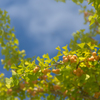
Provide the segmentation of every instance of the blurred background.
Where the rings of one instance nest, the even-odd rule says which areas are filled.
[[[84,23],[84,16],[83,14],[79,15],[79,9],[81,9],[80,6],[79,6],[72,2],[72,0],[67,0],[66,3],[58,2],[57,2],[53,0],[0,0],[0,6],[1,10],[6,10],[10,16],[11,20],[11,27],[15,26],[15,34],[17,38],[19,41],[19,49],[22,50],[24,49],[26,52],[26,57],[24,58],[31,57],[32,57],[36,55],[36,57],[38,56],[42,57],[42,55],[48,53],[51,59],[54,55],[55,57],[58,51],[55,48],[58,46],[62,47],[70,43],[70,39],[72,39],[73,38],[72,33],[78,31],[76,30],[85,29],[86,29],[87,32],[89,29],[89,23],[86,25],[82,24]],[[2,66],[0,62],[0,74],[1,72],[5,73],[6,78],[11,76],[11,73],[6,71],[7,70],[3,69],[3,64]],[[87,1],[84,1],[83,5],[87,5]],[[4,58],[3,57],[0,53],[0,59]],[[88,8],[91,8],[91,5],[88,5]],[[1,51],[1,46],[0,49]]]

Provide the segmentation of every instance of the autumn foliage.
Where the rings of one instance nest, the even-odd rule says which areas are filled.
[[[79,0],[72,0],[72,1],[81,6],[82,10],[79,12],[84,14],[84,16],[85,24],[89,23],[90,24],[89,28],[89,32],[85,33],[85,29],[82,29],[73,34],[74,39],[71,39],[69,46],[71,50],[68,50],[68,45],[64,46],[61,49],[59,46],[55,48],[59,51],[58,52],[56,56],[52,58],[50,58],[48,53],[43,55],[41,59],[39,56],[37,58],[33,57],[34,59],[29,58],[25,59],[25,50],[20,51],[18,45],[19,47],[19,43],[18,40],[13,32],[15,31],[14,28],[10,28],[10,17],[8,16],[6,11],[4,11],[0,10],[0,43],[2,48],[1,53],[6,57],[3,59],[1,59],[2,64],[4,65],[4,69],[9,70],[7,71],[11,70],[12,74],[13,75],[9,78],[5,77],[3,73],[0,73],[0,100],[18,100],[19,97],[21,99],[19,100],[23,100],[27,97],[31,99],[29,100],[41,100],[41,98],[45,98],[47,100],[78,100],[100,100],[100,42],[94,39],[95,36],[100,34],[100,22],[99,18],[100,12],[97,11],[100,10],[100,5],[97,0],[97,2],[96,3],[91,0],[87,3],[92,3],[96,11],[90,10],[86,10],[86,6],[82,6],[81,4],[84,0],[77,1]],[[57,0],[55,1],[60,1],[65,2],[65,0]],[[35,63],[37,59],[38,63]],[[80,41],[79,43],[76,41]]]

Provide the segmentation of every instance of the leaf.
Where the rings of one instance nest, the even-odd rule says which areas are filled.
[[[95,18],[97,18],[97,14],[96,13],[92,16],[88,16],[90,17],[88,18],[90,22],[90,26],[89,24],[90,27],[95,21]]]
[[[86,66],[83,62],[79,64],[81,65],[79,66],[83,67],[87,67]]]
[[[64,50],[68,51],[67,47],[69,46],[67,45],[61,48],[65,49]]]
[[[12,72],[12,76],[16,76],[17,74],[13,69]]]
[[[76,44],[82,49],[83,49],[85,44],[86,43],[79,43],[81,44]]]
[[[60,47],[58,46],[56,49],[60,51],[61,51]]]
[[[63,51],[63,54],[65,55],[69,54],[65,51]]]
[[[15,38],[14,41],[14,43],[18,45],[19,43],[18,39]]]
[[[21,50],[23,51],[20,51],[20,53],[25,53],[25,50]]]
[[[47,73],[48,78],[51,78],[51,80],[53,76],[49,73]]]
[[[4,76],[4,74],[2,72],[0,75],[0,78]]]
[[[62,55],[60,51],[59,50],[57,56],[62,56]]]
[[[86,44],[90,47],[91,46],[91,42],[89,42]]]
[[[37,60],[40,61],[41,61],[40,57],[38,55]]]
[[[9,31],[11,31],[15,32],[14,27]]]
[[[7,88],[10,88],[10,85],[12,81],[12,79],[6,78],[5,79]]]
[[[0,14],[4,13],[3,12],[0,8]]]
[[[13,33],[10,35],[13,37],[15,37],[15,34]]]
[[[55,0],[56,2],[60,1],[65,3],[67,1],[65,0]]]
[[[13,63],[11,66],[11,69],[17,69],[17,65],[16,67]]]
[[[90,77],[87,73],[86,76],[85,80],[88,80]]]
[[[4,12],[6,15],[8,13],[5,9]]]
[[[50,63],[51,63],[52,59],[48,59],[43,62]]]
[[[1,51],[2,56],[3,55],[5,55],[5,51],[7,50],[3,49]]]
[[[79,58],[81,61],[85,59],[85,57],[79,57]]]
[[[28,63],[26,60],[25,65],[29,65],[29,61]]]
[[[83,0],[79,0],[81,4],[82,2],[83,4]]]
[[[16,100],[20,100],[17,98],[13,99]]]
[[[7,97],[7,100],[11,100],[11,97]]]
[[[49,57],[48,52],[47,54],[45,54],[41,57],[45,58],[48,58],[49,60]]]
[[[33,76],[35,75],[31,75],[29,73],[26,81],[28,81],[28,79],[31,80],[37,80],[37,75]]]
[[[8,28],[10,28],[10,26],[8,25],[5,26]]]
[[[52,58],[57,62],[59,59],[59,58],[60,57],[56,56]]]
[[[93,16],[89,16],[88,20],[89,19],[90,22],[92,20]]]
[[[95,19],[92,19],[89,26],[91,26],[95,21]]]

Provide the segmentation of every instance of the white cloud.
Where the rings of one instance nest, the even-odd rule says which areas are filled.
[[[71,37],[71,33],[69,32],[76,32],[74,31],[87,27],[83,25],[83,17],[78,15],[78,11],[79,7],[71,1],[67,1],[67,3],[63,3],[59,2],[58,3],[53,0],[48,0],[50,1],[44,0],[30,0],[22,2],[23,1],[21,0],[21,2],[19,1],[14,2],[11,4],[10,5],[9,2],[4,3],[4,6],[3,6],[8,12],[11,17],[11,19],[14,19],[19,21],[19,25],[20,23],[23,27],[23,31],[24,29],[25,33],[28,37],[28,38],[32,39],[32,37],[36,37],[35,38],[36,43],[40,43],[42,45],[38,45],[36,49],[36,53],[38,48],[41,48],[42,51],[47,51],[45,50],[52,52],[52,48],[54,49],[56,46],[61,45],[66,41],[64,40],[69,40]],[[54,35],[55,33],[56,37],[54,39]],[[9,5],[7,6],[8,3]]]
[[[61,30],[65,28],[70,28],[74,27],[75,28],[80,27],[75,25],[75,24],[82,21],[82,19],[74,12],[78,11],[77,12],[79,11],[74,9],[76,6],[78,5],[76,5],[70,1],[65,4],[60,2],[61,3],[58,3],[53,0],[49,1],[45,0],[28,0],[27,2],[21,3],[20,2],[18,3],[13,4],[7,7],[6,6],[8,13],[9,11],[10,16],[15,19],[16,18],[22,21],[23,22],[18,22],[22,24],[23,24],[28,33],[29,36],[29,33],[34,34],[39,34],[43,33],[45,34],[52,33],[56,30],[61,29]],[[82,24],[84,23],[81,23],[81,26],[83,26]],[[73,9],[71,9],[72,7]]]

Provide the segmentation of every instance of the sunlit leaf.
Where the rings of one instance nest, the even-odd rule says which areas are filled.
[[[58,46],[56,49],[60,51],[61,51],[60,47]]]
[[[19,43],[18,39],[14,39],[14,43],[18,45]]]
[[[45,54],[41,57],[45,58],[48,58],[49,60],[49,57],[48,52],[47,54]]]
[[[76,44],[82,49],[83,49],[85,45],[85,43],[79,43],[81,44]]]
[[[57,56],[62,56],[62,54],[59,50]]]
[[[88,80],[90,77],[87,73],[86,76],[85,80]]]

